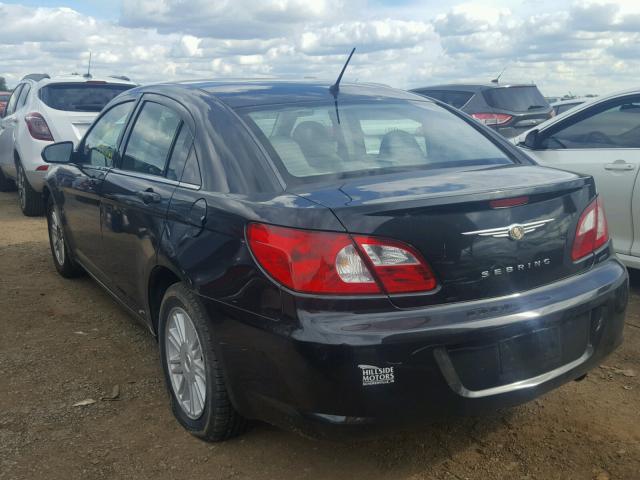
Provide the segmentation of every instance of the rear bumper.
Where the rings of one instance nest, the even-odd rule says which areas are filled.
[[[376,429],[387,426],[401,426],[444,415],[474,414],[520,404],[581,376],[596,366],[621,343],[628,292],[627,270],[616,259],[610,259],[582,274],[530,291],[504,297],[411,310],[397,310],[381,313],[330,313],[298,309],[299,324],[292,328],[204,298],[213,318],[221,319],[216,325],[221,357],[234,404],[243,415],[314,435],[328,432]]]

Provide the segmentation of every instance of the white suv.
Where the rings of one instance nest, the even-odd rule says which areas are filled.
[[[32,74],[24,77],[19,83],[13,92],[0,119],[0,191],[6,191],[18,188],[21,209],[25,215],[32,216],[43,214],[44,210],[42,195],[43,180],[49,167],[41,158],[41,152],[43,147],[53,142],[68,141],[78,142],[101,110],[110,100],[120,93],[137,85],[124,77],[108,77],[100,78],[75,75],[51,78],[45,74]]]

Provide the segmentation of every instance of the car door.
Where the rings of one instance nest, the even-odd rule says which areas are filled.
[[[579,111],[560,122],[555,123],[539,133],[537,147],[528,151],[543,165],[591,175],[595,178],[597,189],[603,198],[608,221],[616,252],[629,255],[634,241],[634,228],[640,227],[640,221],[634,219],[632,212],[632,199],[640,167],[640,96],[632,95],[597,104],[589,108]]]
[[[170,161],[171,155],[179,155],[185,144],[191,142],[192,120],[186,110],[178,103],[160,95],[145,94],[135,114],[133,123],[128,130],[126,144],[117,167],[107,174],[103,187],[103,235],[102,240],[103,250],[109,258],[108,274],[116,289],[131,309],[143,315],[147,289],[146,280],[149,271],[154,265],[165,222],[168,206],[179,179]]]
[[[4,115],[0,120],[0,165],[3,171],[11,177],[15,179],[15,166],[13,153],[14,151],[14,132],[17,122],[16,109],[20,95],[23,89],[25,84],[19,84],[13,92],[6,107]]]
[[[63,213],[67,227],[67,238],[76,256],[84,266],[102,281],[108,283],[104,273],[104,266],[110,259],[104,258],[101,246],[100,194],[103,181],[107,173],[113,166],[114,159],[117,155],[118,144],[122,137],[126,124],[135,104],[134,99],[112,106],[98,118],[82,141],[74,155],[74,163],[69,169],[69,173],[72,178],[61,186],[64,197]]]

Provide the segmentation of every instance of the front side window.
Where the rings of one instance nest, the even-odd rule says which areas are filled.
[[[378,174],[401,169],[426,169],[507,164],[514,163],[503,151],[467,122],[442,108],[429,102],[370,102],[366,103],[347,103],[340,105],[338,115],[333,103],[310,106],[271,106],[252,109],[244,109],[240,112],[274,158],[275,163],[290,182],[313,181],[319,176],[353,176]]]
[[[544,146],[548,148],[557,149],[624,148],[640,148],[640,98],[635,98],[613,106],[598,107],[588,116],[552,134],[546,141]]]
[[[106,167],[112,167],[114,155],[117,147],[118,140],[124,128],[129,114],[133,108],[134,102],[130,101],[114,106],[101,117],[97,121],[92,128],[85,139],[82,150],[83,155],[82,162],[91,166]]]
[[[121,169],[153,175],[163,175],[167,164],[168,156],[181,123],[181,116],[168,107],[148,100],[143,106],[136,120],[130,135],[122,160]]]

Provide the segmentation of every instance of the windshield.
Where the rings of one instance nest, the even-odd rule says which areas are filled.
[[[485,99],[490,106],[499,109],[520,112],[525,112],[538,109],[548,109],[549,105],[536,86],[492,88],[484,92]]]
[[[467,122],[431,102],[411,102],[393,103],[372,102],[366,103],[339,104],[339,124],[334,103],[312,106],[272,106],[247,110],[241,112],[261,141],[274,158],[276,164],[290,181],[313,181],[323,176],[352,176],[378,174],[399,170],[510,164],[512,160],[496,145]]]
[[[49,107],[57,110],[83,112],[98,112],[117,95],[133,87],[131,85],[115,84],[103,84],[86,82],[86,83],[51,84],[44,87],[40,90],[40,98]]]

